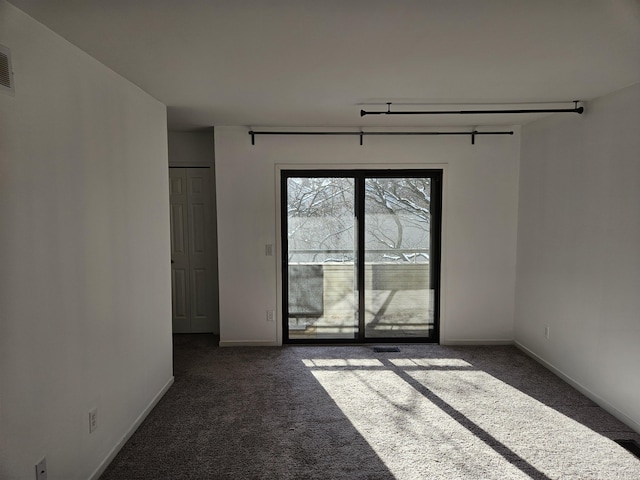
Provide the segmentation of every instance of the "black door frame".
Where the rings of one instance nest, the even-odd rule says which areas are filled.
[[[439,343],[440,333],[441,247],[442,217],[442,189],[443,169],[374,169],[290,169],[280,171],[281,217],[281,242],[282,250],[280,271],[282,286],[282,338],[284,344],[353,344],[376,343]],[[330,177],[353,178],[355,182],[355,216],[357,220],[356,270],[358,289],[358,336],[353,338],[289,339],[288,235],[287,196],[287,179],[291,177]],[[407,177],[422,178],[431,178],[431,192],[430,210],[431,218],[430,241],[430,284],[434,290],[434,327],[429,337],[381,337],[369,338],[365,336],[365,320],[363,312],[365,311],[365,289],[361,287],[365,284],[365,265],[362,257],[365,251],[365,224],[364,220],[365,204],[365,178],[405,178]]]

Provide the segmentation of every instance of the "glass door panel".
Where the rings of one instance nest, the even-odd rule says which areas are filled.
[[[366,177],[364,181],[364,307],[365,338],[389,338],[432,337],[434,332],[434,289],[431,265],[431,230],[433,216],[431,212],[432,178],[424,177]]]
[[[287,322],[287,339],[292,340],[342,339],[352,340],[359,337],[356,260],[355,183],[355,178],[303,176],[286,176],[286,214],[286,237],[283,242],[286,254]]]

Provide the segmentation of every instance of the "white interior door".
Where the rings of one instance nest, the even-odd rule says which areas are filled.
[[[172,267],[172,321],[174,333],[204,333],[215,332],[214,302],[215,294],[215,274],[212,260],[214,255],[213,248],[210,180],[208,168],[170,168],[170,202]]]

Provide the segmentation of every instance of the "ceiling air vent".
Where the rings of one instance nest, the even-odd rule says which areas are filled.
[[[6,47],[0,44],[0,92],[12,94],[14,93],[14,83],[11,62],[10,50]]]

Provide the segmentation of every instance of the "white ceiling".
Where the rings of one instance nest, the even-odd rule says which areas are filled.
[[[403,110],[451,107],[458,110],[486,104],[588,100],[640,82],[640,0],[10,0],[15,5],[167,105],[170,129],[192,129],[214,125],[280,126],[397,126],[510,125],[539,116],[360,116],[360,110],[386,110],[385,102],[394,102],[393,110]]]

